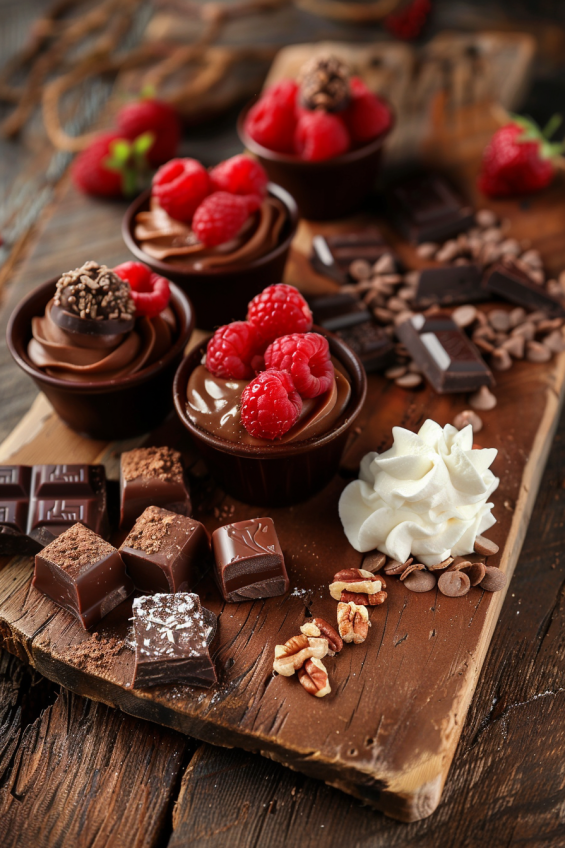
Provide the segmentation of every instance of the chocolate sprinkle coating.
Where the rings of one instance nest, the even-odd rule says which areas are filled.
[[[303,66],[299,74],[300,84],[300,100],[303,106],[311,110],[319,109],[332,112],[340,111],[346,107],[350,99],[349,76],[349,69],[342,61],[335,56],[313,57]]]
[[[82,319],[101,321],[106,320],[122,320],[130,322],[136,310],[129,283],[123,280],[108,267],[88,260],[83,266],[63,274],[57,282],[54,301],[55,306]]]

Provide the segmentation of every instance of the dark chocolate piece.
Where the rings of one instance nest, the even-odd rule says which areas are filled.
[[[50,544],[55,538],[77,522],[80,522],[99,535],[107,537],[109,529],[108,522],[105,469],[103,465],[72,464],[34,465],[32,474],[31,493],[27,526],[27,534],[42,546]]]
[[[190,497],[185,482],[180,453],[168,447],[148,447],[135,449],[122,454],[120,479],[121,501],[120,529],[130,529],[136,520],[148,506],[159,506],[181,515],[191,515]]]
[[[543,286],[536,283],[521,269],[511,262],[506,263],[498,262],[487,273],[484,280],[484,286],[486,291],[497,295],[512,303],[534,311],[542,310],[552,317],[565,317],[565,310],[562,302],[549,294]]]
[[[128,576],[119,552],[109,543],[82,524],[77,523],[65,531],[35,556],[35,569],[33,585],[59,605],[75,615],[85,629],[92,627],[130,595],[134,591],[133,583]]]
[[[210,611],[202,608],[198,595],[187,593],[159,594],[137,598],[133,602],[133,619],[135,642],[135,667],[133,687],[143,687],[179,683],[208,688],[217,682],[216,671],[209,652],[209,645],[216,618]]]
[[[428,318],[419,313],[396,328],[396,333],[437,393],[441,393],[474,391],[484,385],[491,386],[494,382],[491,372],[473,344],[462,330],[447,316],[440,315]]]
[[[151,506],[147,508],[137,520],[133,528],[119,549],[128,571],[137,589],[147,593],[166,592],[173,593],[187,591],[193,585],[204,570],[210,555],[210,540],[204,525],[191,518],[176,514],[158,507]]]
[[[390,336],[373,319],[336,331],[336,335],[344,341],[358,356],[367,372],[384,370],[394,362],[394,343]]]
[[[486,300],[489,296],[482,284],[482,273],[478,265],[472,263],[465,265],[453,265],[424,269],[420,273],[415,300],[415,304],[421,307],[426,307],[433,304],[450,305]]]
[[[272,519],[268,518],[261,518],[238,522],[218,528],[212,535],[212,546],[215,559],[215,578],[224,599],[229,602],[236,602],[283,595],[288,589],[289,583],[283,556]]]
[[[314,236],[312,244],[311,264],[318,273],[330,277],[340,284],[344,284],[352,281],[349,275],[349,268],[352,262],[361,258],[372,264],[378,260],[383,254],[389,253],[393,256],[392,249],[384,241],[380,232],[375,227],[361,232],[322,236],[318,235]]]
[[[406,179],[392,187],[389,193],[389,201],[390,211],[396,225],[404,237],[413,242],[441,242],[471,227],[474,222],[474,214],[472,209],[464,204],[448,182],[440,174],[431,173]]]
[[[311,298],[309,300],[309,305],[312,311],[314,323],[330,331],[337,331],[371,319],[372,315],[366,307],[358,298],[346,293],[338,293]]]
[[[31,467],[22,465],[0,466],[0,556],[28,555],[36,552],[41,548],[38,544],[27,537],[26,532],[31,481]]]

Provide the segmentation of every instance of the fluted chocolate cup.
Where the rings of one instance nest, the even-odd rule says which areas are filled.
[[[136,258],[150,267],[155,272],[173,281],[189,296],[194,307],[197,327],[211,330],[235,320],[245,320],[249,301],[269,285],[281,282],[291,243],[298,225],[298,210],[295,202],[288,192],[278,185],[268,184],[268,193],[282,203],[286,209],[287,217],[282,229],[278,244],[264,255],[243,264],[217,266],[196,271],[153,258],[144,252],[134,236],[135,220],[138,213],[149,209],[151,190],[147,190],[136,199],[127,210],[122,223],[122,235],[127,247]]]
[[[269,149],[256,142],[245,130],[245,119],[256,99],[248,104],[240,114],[237,123],[238,134],[245,147],[256,157],[266,170],[271,180],[286,189],[296,201],[301,217],[315,221],[332,220],[346,216],[358,211],[365,199],[373,190],[380,167],[383,146],[394,125],[394,116],[389,128],[367,144],[338,156],[319,161],[305,161],[295,155],[280,153]]]
[[[12,314],[7,329],[7,345],[14,359],[44,393],[61,419],[72,429],[85,437],[104,440],[128,438],[147,432],[160,424],[172,409],[171,387],[176,369],[181,361],[194,327],[194,311],[186,295],[176,285],[171,285],[170,305],[176,317],[178,329],[176,341],[163,357],[148,367],[134,374],[99,382],[75,382],[48,375],[30,361],[27,350],[32,335],[31,326],[32,318],[43,314],[48,301],[54,296],[57,278],[53,278],[37,288],[21,301]]]
[[[205,346],[199,346],[183,360],[175,376],[173,390],[176,411],[213,475],[224,490],[240,501],[261,506],[281,506],[290,505],[307,499],[327,485],[337,472],[350,429],[362,409],[367,389],[367,381],[364,369],[356,354],[336,336],[315,327],[316,331],[327,335],[331,353],[345,369],[351,383],[351,397],[344,412],[328,432],[307,440],[280,444],[273,442],[265,446],[240,444],[220,438],[194,424],[187,415],[187,386],[191,373],[201,362]]]

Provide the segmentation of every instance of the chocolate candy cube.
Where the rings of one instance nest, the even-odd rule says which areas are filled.
[[[130,529],[136,520],[148,506],[159,506],[181,515],[190,515],[191,511],[190,497],[185,482],[180,453],[168,447],[147,447],[124,452],[121,457],[120,491],[121,499],[120,529]]]
[[[209,653],[209,645],[215,629],[216,617],[209,611],[202,608],[198,595],[183,592],[174,594],[159,594],[137,598],[133,602],[133,622],[135,642],[135,658],[134,687],[147,687],[165,684],[179,683],[208,688],[215,684],[217,680],[215,668]]]
[[[31,483],[31,498],[27,526],[28,535],[42,545],[46,545],[74,524],[80,522],[101,536],[107,536],[109,527],[108,523],[105,470],[103,465],[72,464],[34,465]]]
[[[92,627],[130,595],[134,588],[118,551],[109,543],[82,524],[77,523],[60,535],[35,557],[35,572],[32,585],[58,604],[76,616],[85,629]]]
[[[26,531],[30,488],[31,484],[31,468],[23,465],[0,466],[0,555],[22,555],[34,553],[39,549],[39,545],[35,543],[26,536]]]
[[[405,238],[416,243],[429,242],[441,242],[471,227],[474,222],[474,211],[464,203],[451,186],[440,174],[429,173],[412,177],[393,186],[389,194],[389,209],[399,230]]]
[[[349,274],[349,269],[352,262],[359,259],[367,260],[372,266],[383,254],[392,254],[391,248],[386,244],[377,228],[372,228],[360,232],[331,235],[326,236],[318,235],[314,236],[312,244],[311,264],[316,272],[329,277],[341,284],[353,281]]]
[[[212,545],[215,561],[215,579],[224,599],[230,603],[282,595],[288,590],[289,582],[283,556],[272,519],[268,518],[261,518],[238,522],[218,528],[212,535]]]
[[[204,526],[199,522],[188,517],[178,515],[162,508],[151,506],[146,509],[137,521],[119,550],[136,588],[146,593],[167,592],[173,593],[187,591],[201,573],[210,555],[210,539]]]
[[[467,265],[455,265],[425,269],[420,272],[415,302],[418,306],[424,308],[433,304],[450,305],[487,300],[489,296],[482,284],[482,274],[478,265],[471,263]]]

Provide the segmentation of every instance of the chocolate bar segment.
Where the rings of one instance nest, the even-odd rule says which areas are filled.
[[[27,537],[26,533],[31,482],[31,468],[23,465],[0,466],[0,556],[27,555],[35,553],[41,547]]]
[[[340,284],[344,284],[352,280],[349,274],[349,269],[352,262],[361,259],[373,264],[383,255],[392,252],[391,248],[385,243],[380,232],[376,227],[359,232],[324,236],[320,235],[314,236],[312,244],[311,264],[316,272],[322,275],[330,277]]]
[[[120,493],[121,499],[120,529],[130,529],[136,520],[148,506],[158,506],[179,514],[187,516],[191,514],[190,496],[184,480],[184,473],[180,453],[168,447],[147,447],[124,452],[121,457]]]
[[[429,319],[419,313],[397,327],[397,334],[436,392],[443,393],[475,391],[483,385],[490,386],[494,383],[491,372],[473,344],[462,330],[447,316],[435,316]]]
[[[230,603],[282,595],[288,590],[289,583],[283,555],[272,519],[268,518],[261,518],[238,522],[218,528],[212,535],[212,545],[215,561],[215,579],[224,599]]]
[[[562,302],[549,294],[543,286],[536,283],[521,269],[511,261],[496,263],[487,273],[484,280],[485,291],[499,296],[512,303],[534,311],[543,310],[549,317],[565,317],[565,310]]]
[[[73,464],[33,466],[31,485],[31,497],[28,516],[27,531],[29,536],[43,546],[50,544],[55,538],[77,522],[80,522],[101,536],[107,536],[109,531],[107,504],[105,469],[103,465]]]
[[[429,268],[420,271],[419,279],[415,299],[415,305],[424,308],[433,304],[437,304],[445,306],[487,300],[488,294],[482,284],[482,272],[478,265],[474,263],[464,265],[452,265],[443,267]]]
[[[308,300],[313,316],[314,324],[322,327],[327,330],[334,332],[371,319],[372,315],[363,303],[357,298],[345,292],[311,298]]]
[[[415,243],[430,242],[442,242],[474,225],[474,211],[465,204],[447,181],[439,174],[432,173],[413,177],[396,184],[389,192],[389,210],[397,227],[404,237]]]
[[[187,591],[203,572],[210,556],[210,540],[204,525],[191,518],[179,515],[158,507],[151,506],[146,509],[137,521],[119,550],[136,588],[146,593],[169,592],[173,593]]]
[[[208,647],[215,625],[215,616],[209,611],[202,608],[198,595],[182,592],[175,594],[159,594],[137,598],[133,602],[133,621],[135,644],[135,668],[133,686],[138,688],[177,683],[209,688],[217,682],[216,672]]]
[[[385,370],[394,360],[394,345],[390,336],[378,325],[369,311],[360,300],[346,293],[336,294],[311,298],[309,302],[315,324],[333,332],[347,344],[358,355],[367,371]]]
[[[82,524],[78,523],[65,531],[35,556],[35,569],[33,585],[59,605],[75,615],[85,629],[90,628],[121,603],[133,592],[133,584],[127,573],[119,552],[109,543]]]

